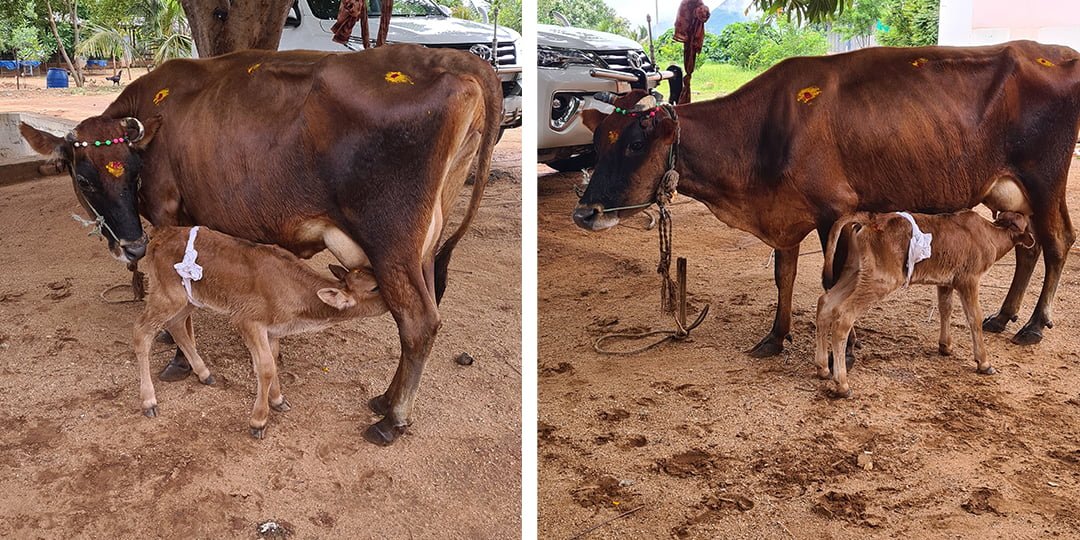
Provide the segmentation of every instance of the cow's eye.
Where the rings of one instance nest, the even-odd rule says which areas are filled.
[[[81,175],[76,175],[77,184],[80,189],[85,192],[94,192],[95,188],[91,182],[85,177]]]
[[[640,141],[634,141],[627,147],[630,151],[635,153],[640,152],[644,149],[644,143]]]

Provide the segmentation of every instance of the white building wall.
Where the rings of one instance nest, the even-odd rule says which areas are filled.
[[[1080,50],[1080,0],[1026,0],[1019,2],[1012,0],[941,0],[939,22],[939,44],[960,46],[993,44],[1011,40],[1028,39],[1046,43],[1061,44]]]

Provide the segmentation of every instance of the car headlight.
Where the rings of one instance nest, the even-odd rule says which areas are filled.
[[[583,51],[568,49],[559,49],[543,47],[538,47],[538,67],[560,68],[572,64],[594,66],[602,67],[602,62],[594,55]]]

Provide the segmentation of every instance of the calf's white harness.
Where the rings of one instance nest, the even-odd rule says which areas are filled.
[[[932,234],[922,232],[911,215],[906,212],[897,212],[898,215],[909,221],[912,227],[912,235],[909,243],[907,261],[906,259],[905,270],[906,278],[904,287],[907,287],[910,283],[915,264],[931,257],[931,250]]]
[[[198,233],[200,226],[194,226],[190,230],[183,260],[181,262],[174,264],[174,268],[181,278],[189,302],[197,307],[203,307],[203,304],[194,299],[191,290],[191,281],[197,281],[202,279],[203,268],[196,261],[198,253],[194,246],[194,243]]]

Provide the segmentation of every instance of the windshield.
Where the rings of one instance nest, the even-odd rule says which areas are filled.
[[[434,2],[430,0],[394,0],[392,15],[399,17],[422,16],[439,16],[443,15]],[[314,15],[321,19],[332,20],[337,18],[340,4],[340,0],[309,0],[309,4]],[[382,6],[382,0],[367,0],[369,17],[379,18]]]

